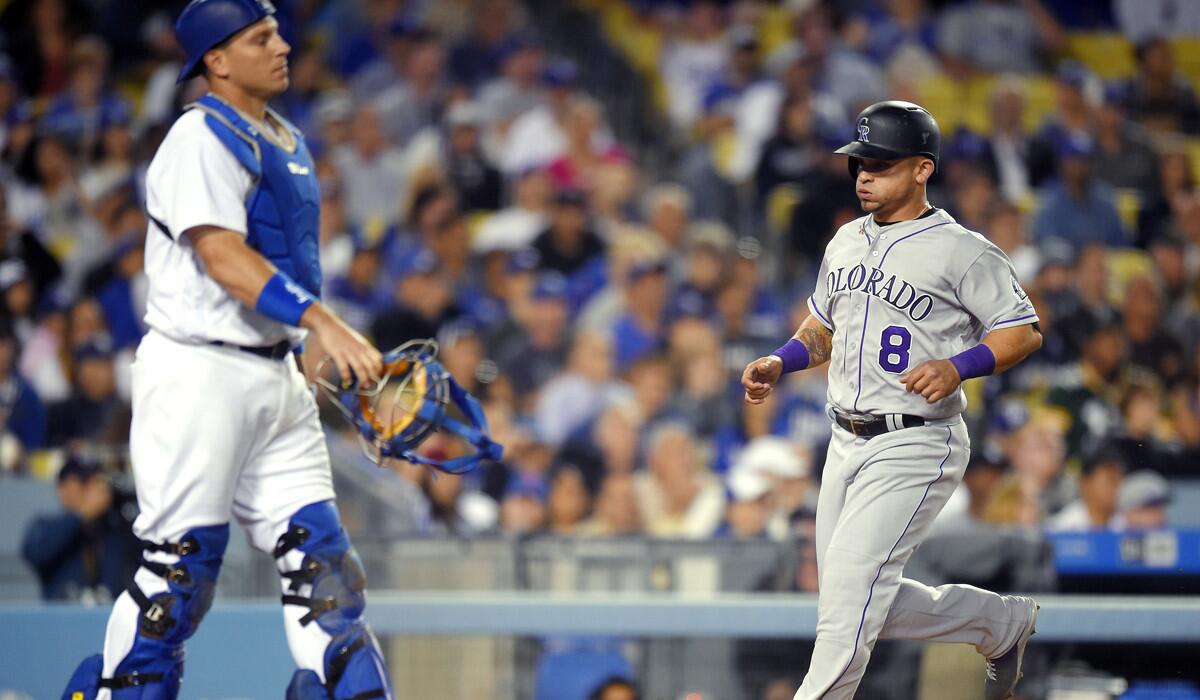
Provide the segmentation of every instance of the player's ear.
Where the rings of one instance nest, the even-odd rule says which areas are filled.
[[[925,158],[919,158],[917,165],[916,179],[917,183],[922,185],[926,184],[933,174],[935,169],[934,163],[931,159]]]
[[[205,53],[202,60],[206,69],[207,77],[215,77],[228,78],[229,74],[228,59],[225,51],[220,48],[215,48]]]

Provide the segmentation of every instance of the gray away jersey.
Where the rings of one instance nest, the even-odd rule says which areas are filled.
[[[936,210],[923,218],[881,226],[869,215],[841,226],[827,247],[814,294],[808,301],[811,312],[834,333],[829,372],[829,400],[833,406],[852,413],[905,413],[932,419],[953,418],[967,407],[962,388],[933,405],[918,394],[907,392],[898,377],[922,362],[933,359],[946,359],[976,344],[991,330],[1033,323],[1039,319],[1006,254],[982,236],[961,226],[947,212]]]

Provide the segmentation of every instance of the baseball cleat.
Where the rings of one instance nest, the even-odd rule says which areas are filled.
[[[1040,607],[1032,598],[1015,596],[1010,598],[1014,602],[1024,603],[1030,610],[1029,619],[1025,628],[1014,645],[1006,652],[994,658],[987,659],[986,664],[985,700],[1004,700],[1013,696],[1016,687],[1022,676],[1022,666],[1024,653],[1029,640],[1035,632],[1037,614]]]

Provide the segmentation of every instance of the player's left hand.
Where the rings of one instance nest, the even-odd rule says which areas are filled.
[[[899,377],[901,383],[905,385],[907,391],[920,394],[926,399],[927,403],[932,404],[945,398],[957,389],[961,383],[961,379],[957,369],[948,359],[925,361]]]

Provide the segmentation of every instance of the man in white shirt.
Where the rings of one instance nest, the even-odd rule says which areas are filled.
[[[285,628],[297,669],[285,696],[292,700],[392,697],[381,651],[363,617],[363,568],[338,519],[326,447],[314,398],[294,355],[309,334],[343,378],[375,378],[381,373],[381,354],[320,302],[317,170],[300,133],[266,106],[289,86],[288,45],[280,35],[269,0],[193,0],[178,18],[176,32],[189,57],[178,80],[205,74],[211,90],[173,125],[148,169],[146,271],[149,283],[146,333],[132,369],[134,416],[129,443],[140,512],[133,529],[146,548],[133,582],[116,602],[109,620],[104,651],[82,662],[63,697],[125,700],[178,697],[182,679],[184,646],[211,605],[232,515],[242,525],[252,545],[275,556],[282,579]]]

